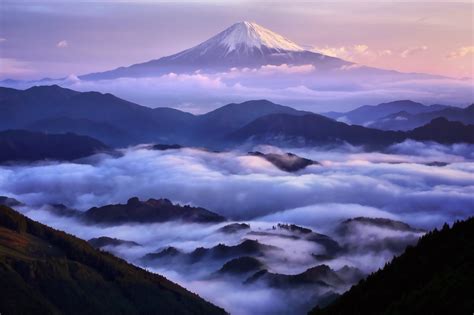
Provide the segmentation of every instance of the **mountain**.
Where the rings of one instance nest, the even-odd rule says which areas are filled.
[[[354,145],[362,145],[368,148],[380,148],[409,139],[420,141],[432,141],[445,144],[462,143],[474,143],[474,125],[467,125],[457,122],[451,122],[443,118],[438,118],[423,126],[407,132],[397,131],[386,131],[354,125],[350,125],[316,114],[297,116],[282,114],[274,114],[259,118],[227,136],[228,143],[237,143],[250,142],[254,144],[264,144],[298,146],[325,145],[332,145],[345,142]]]
[[[265,268],[265,264],[261,262],[257,259],[253,257],[247,256],[243,256],[231,260],[227,262],[223,265],[221,269],[219,269],[217,273],[223,275],[239,275],[251,273],[251,272],[255,273]]]
[[[49,134],[19,130],[10,130],[0,132],[0,163],[9,162],[28,162],[44,160],[73,160],[89,156],[96,153],[104,152],[108,152],[109,148],[101,142],[87,136],[81,136],[70,133],[64,134]]]
[[[426,231],[411,226],[406,223],[399,221],[383,218],[356,217],[343,221],[336,227],[335,231],[338,239],[343,240],[341,244],[345,252],[357,254],[366,253],[373,253],[389,251],[395,254],[400,254],[410,245],[414,245],[418,240]]]
[[[351,124],[369,126],[371,127],[374,122],[387,116],[402,112],[410,114],[414,114],[427,113],[441,110],[451,107],[443,105],[434,105],[428,106],[408,100],[401,100],[375,105],[365,105],[345,113],[333,112],[324,113],[321,115]]]
[[[408,247],[402,255],[395,258],[383,268],[357,284],[327,307],[322,308],[316,307],[309,313],[313,315],[323,315],[362,314],[366,315],[405,314],[470,314],[474,308],[474,300],[472,296],[474,289],[474,217],[464,221],[455,223],[451,228],[446,224],[441,230],[435,230],[422,237],[414,247]]]
[[[179,265],[182,264],[192,264],[203,261],[208,262],[224,260],[227,261],[240,257],[247,256],[257,257],[264,256],[266,251],[279,251],[279,248],[271,245],[262,244],[256,240],[251,240],[247,239],[239,244],[229,246],[222,243],[210,248],[206,248],[200,247],[189,253],[184,253],[173,247],[169,247],[159,252],[146,254],[141,260],[146,264],[154,263]]]
[[[279,238],[285,239],[300,240],[306,241],[313,242],[319,245],[324,248],[326,255],[333,256],[341,252],[341,248],[337,241],[326,235],[317,233],[310,229],[306,228],[293,224],[287,224],[279,223],[274,225],[271,230],[263,230],[252,231],[247,234],[249,237],[254,236],[261,236],[278,239]]]
[[[0,206],[0,277],[2,285],[0,287],[0,313],[5,314],[168,314],[225,314],[225,311],[211,304],[160,275],[150,273],[109,254],[95,249],[87,242],[29,219],[8,207]]]
[[[88,240],[88,243],[97,249],[100,249],[104,247],[111,246],[124,246],[128,247],[141,246],[141,245],[137,243],[132,241],[128,241],[120,239],[103,236],[99,237]]]
[[[251,137],[260,141],[271,140],[276,144],[282,144],[286,141],[292,143],[306,144],[333,143],[343,141],[358,145],[379,146],[401,141],[408,136],[400,132],[384,131],[356,126],[350,126],[323,116],[280,105],[264,100],[249,101],[238,104],[232,103],[202,115],[196,115],[169,108],[157,108],[153,109],[123,100],[112,95],[95,92],[79,92],[54,86],[33,87],[26,90],[18,90],[0,87],[0,130],[19,129],[50,133],[66,133],[71,132],[95,138],[109,146],[118,147],[147,143],[178,144],[192,146],[202,146],[213,149],[221,149],[241,143]],[[439,135],[426,139],[436,141],[438,137],[443,141],[470,141],[468,136],[464,137],[451,134],[445,139]],[[464,116],[469,118],[474,107],[470,106]],[[412,133],[411,135],[422,139],[421,134]],[[452,108],[446,108],[442,111],[457,110]],[[450,133],[448,128],[445,132]]]
[[[474,143],[474,125],[464,125],[463,123],[455,121],[448,121],[446,118],[440,117],[435,119],[434,119],[429,123],[421,127],[416,128],[410,131],[406,132],[407,138],[419,141],[434,141],[445,144],[462,143]]]
[[[229,104],[205,114],[197,116],[170,108],[157,108],[153,109],[123,100],[112,95],[95,92],[78,92],[54,85],[33,87],[25,90],[18,90],[0,87],[0,130],[19,129],[51,133],[62,133],[71,132],[92,137],[114,147],[154,142],[166,144],[178,143],[188,145],[211,145],[219,141],[222,136],[241,127],[262,116],[274,113],[284,113],[298,115],[307,113],[263,100],[250,101],[238,104]]]
[[[313,285],[317,285],[325,287],[331,286],[336,287],[342,286],[348,284],[338,273],[326,265],[319,265],[308,269],[300,274],[292,275],[288,275],[269,272],[268,270],[262,270],[256,273],[244,282],[250,284],[262,282],[274,288],[293,288],[297,286]],[[345,268],[343,275],[347,277],[348,273]],[[359,277],[362,277],[362,272],[358,271]],[[348,283],[354,282],[352,281]]]
[[[305,168],[311,165],[319,165],[319,163],[315,161],[305,158],[303,158],[291,153],[280,154],[272,153],[267,153],[265,154],[258,151],[254,152],[249,152],[249,155],[254,156],[260,157],[268,161],[274,165],[281,170],[288,172],[295,172]]]
[[[141,201],[136,197],[129,199],[126,204],[107,205],[99,208],[94,207],[86,211],[81,217],[85,221],[96,224],[117,224],[131,222],[147,223],[158,222],[165,222],[175,220],[181,220],[186,222],[203,223],[212,223],[225,222],[225,218],[217,214],[202,208],[187,206],[182,206],[172,203],[167,199],[150,199],[146,201]]]
[[[410,130],[424,125],[437,118],[445,118],[448,120],[461,122],[465,124],[474,124],[474,104],[473,104],[465,108],[449,107],[439,110],[419,113],[417,114],[411,114],[404,111],[398,112],[381,118],[368,124],[373,128],[388,130]]]
[[[254,100],[241,103],[232,103],[221,107],[205,114],[196,117],[196,124],[194,132],[195,134],[204,136],[217,134],[224,135],[236,130],[242,127],[256,119],[271,114],[278,114],[276,113],[295,115],[302,115],[307,114],[310,112],[301,111],[291,108],[291,107],[275,104],[267,100]]]
[[[76,132],[80,134],[96,137],[110,145],[125,145],[157,141],[161,139],[165,141],[169,139],[180,140],[181,130],[185,129],[186,122],[195,116],[170,108],[159,108],[153,109],[123,100],[112,95],[95,92],[78,92],[53,85],[51,86],[37,86],[24,90],[17,90],[0,87],[0,125],[3,130],[10,129],[27,129],[46,132]]]
[[[375,227],[383,229],[407,232],[421,233],[426,231],[416,228],[415,228],[404,222],[385,218],[356,217],[355,218],[351,218],[341,222],[338,228],[338,234],[347,235],[355,232],[352,228],[359,226],[364,226],[368,228]]]
[[[245,223],[232,223],[227,225],[226,225],[218,229],[217,232],[223,233],[226,234],[230,234],[237,233],[241,231],[245,231],[250,230],[250,225]],[[1,203],[1,198],[0,201]]]
[[[405,135],[401,132],[385,131],[377,130],[354,125],[348,125],[317,114],[310,114],[298,116],[283,114],[272,114],[257,119],[240,129],[230,134],[227,139],[231,142],[240,143],[247,141],[251,141],[255,143],[298,145],[300,146],[322,144],[334,144],[341,143],[345,141],[354,145],[364,145],[377,147],[403,141]]]
[[[84,75],[79,77],[82,80],[96,80],[113,79],[121,77],[144,77],[157,76],[169,73],[191,73],[202,70],[209,72],[225,71],[233,68],[258,67],[266,65],[280,65],[284,64],[299,65],[306,65],[310,64],[321,70],[330,70],[353,64],[343,60],[307,50],[290,40],[255,23],[243,21],[235,24],[211,38],[196,46],[173,55],[150,61],[116,69],[109,71]]]
[[[401,130],[405,131],[420,127],[428,123],[435,118],[442,117],[452,121],[458,121],[467,124],[474,124],[474,104],[464,108],[436,104],[427,106],[419,103],[408,100],[401,100],[392,102],[379,104],[374,106],[368,105],[362,106],[346,113],[336,112],[321,113],[325,116],[349,124],[362,125],[367,127],[385,130]]]

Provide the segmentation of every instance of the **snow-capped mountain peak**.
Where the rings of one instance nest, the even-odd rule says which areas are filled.
[[[230,52],[239,48],[239,46],[244,46],[250,48],[260,48],[264,46],[267,48],[282,51],[303,51],[304,49],[297,44],[272,31],[252,22],[243,21],[234,24],[222,32],[207,41],[219,44],[226,47],[229,53]]]
[[[146,62],[120,68],[105,72],[86,75],[80,77],[81,80],[109,79],[118,77],[155,76],[167,73],[192,73],[198,71],[206,72],[226,71],[233,68],[256,68],[267,65],[312,65],[320,71],[335,69],[352,64],[343,60],[327,56],[308,50],[279,34],[252,22],[243,21],[234,24],[221,32],[198,45],[175,54]]]

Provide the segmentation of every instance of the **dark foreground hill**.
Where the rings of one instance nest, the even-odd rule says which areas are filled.
[[[23,130],[11,130],[0,132],[0,163],[11,161],[24,161],[28,162],[48,159],[59,160],[72,160],[92,155],[92,154],[108,150],[107,146],[98,140],[85,136],[81,136],[70,133],[64,134],[48,134],[36,132],[32,132]]]
[[[225,311],[207,302],[196,295],[173,283],[161,276],[147,272],[107,253],[96,250],[85,241],[33,221],[5,206],[0,206],[0,314],[14,314],[225,314]]]
[[[474,306],[474,217],[465,221],[455,223],[451,229],[446,224],[442,230],[430,232],[421,238],[415,247],[408,247],[402,255],[395,258],[382,269],[373,274],[352,288],[330,305],[322,309],[316,308],[311,311],[312,315],[350,315],[418,314],[472,314]]]

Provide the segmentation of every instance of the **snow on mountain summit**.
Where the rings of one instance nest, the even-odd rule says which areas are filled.
[[[121,77],[146,77],[157,76],[168,73],[192,73],[197,71],[208,72],[215,72],[226,71],[233,68],[257,68],[267,65],[312,65],[320,71],[339,69],[344,66],[353,64],[343,60],[307,50],[294,42],[272,31],[252,22],[243,21],[234,24],[218,34],[195,46],[172,55],[125,67],[121,67],[113,70],[85,75],[80,77],[81,80],[88,80],[109,79]]]
[[[240,56],[263,55],[271,53],[298,52],[306,51],[305,49],[290,40],[255,23],[244,21],[233,24],[223,31],[202,43],[194,47],[172,56],[172,59],[185,58],[207,55],[213,55],[218,58],[240,55]]]
[[[255,23],[244,21],[235,24],[209,40],[213,42],[217,42],[227,47],[229,52],[237,49],[240,44],[249,47],[255,47],[260,49],[263,46],[272,49],[287,51],[303,51],[304,49],[295,43],[278,34],[271,31]]]

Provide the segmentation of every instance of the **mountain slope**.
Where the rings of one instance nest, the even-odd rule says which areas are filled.
[[[105,144],[95,139],[85,136],[79,136],[71,133],[63,134],[48,134],[33,132],[22,130],[9,130],[0,132],[0,162],[8,162],[12,161],[19,162],[27,162],[50,159],[55,160],[72,160],[92,155],[99,152],[103,152],[109,149]]]
[[[2,284],[0,288],[0,313],[5,314],[151,314],[155,313],[166,314],[225,314],[223,310],[212,305],[161,276],[149,273],[107,253],[96,250],[85,241],[33,221],[7,207],[0,206],[0,277]]]
[[[311,64],[322,70],[336,69],[353,63],[307,50],[293,42],[255,23],[243,21],[235,24],[213,37],[194,47],[170,56],[105,72],[88,74],[78,77],[82,80],[95,80],[112,79],[122,77],[134,77],[157,76],[168,73],[190,73],[200,70],[204,70],[208,72],[223,71],[236,67],[257,67],[265,65],[274,65],[289,64],[294,65]]]
[[[415,247],[410,247],[400,256],[395,258],[383,268],[359,283],[327,307],[322,309],[316,308],[309,313],[314,315],[359,314],[369,315],[400,314],[470,314],[474,308],[474,299],[472,295],[474,291],[474,217],[465,221],[455,223],[451,229],[446,224],[441,231],[435,230],[422,237]]]

